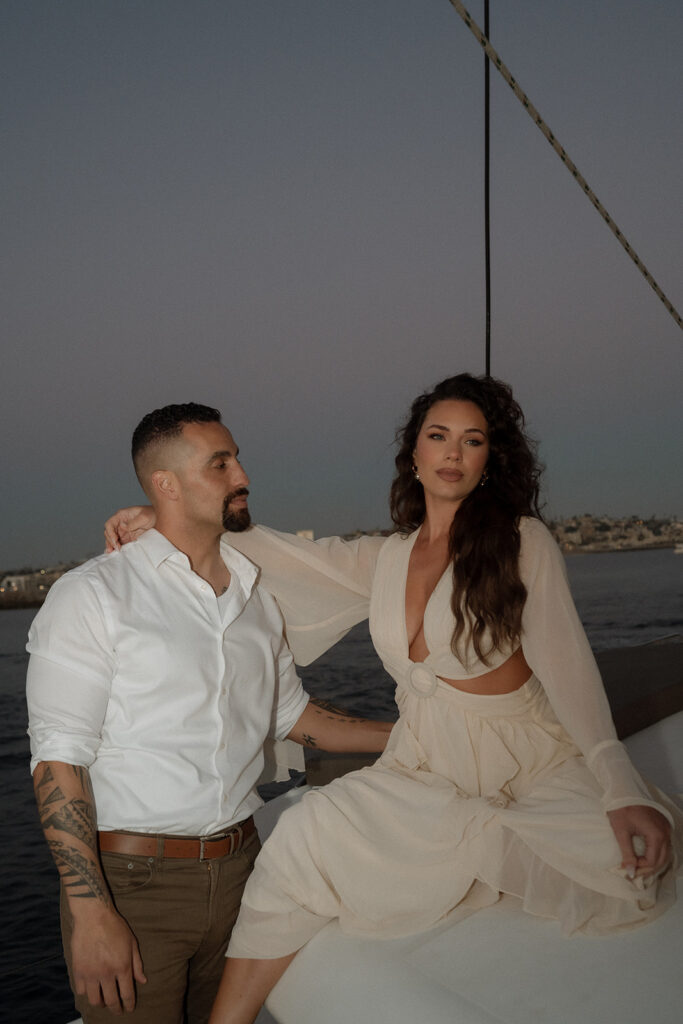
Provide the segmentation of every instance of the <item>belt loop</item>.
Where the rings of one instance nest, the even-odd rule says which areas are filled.
[[[157,839],[157,859],[163,859],[164,855],[164,839],[160,835]]]
[[[199,860],[200,862],[204,860],[205,848],[205,838],[200,836],[199,841],[200,850],[199,855]]]
[[[231,833],[231,844],[230,855],[232,856],[234,853],[239,852],[242,847],[243,841],[243,828],[239,823]]]

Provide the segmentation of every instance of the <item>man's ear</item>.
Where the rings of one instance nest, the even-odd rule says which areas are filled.
[[[179,491],[177,477],[171,470],[155,470],[151,476],[151,482],[155,497],[160,501],[177,501],[179,497]]]

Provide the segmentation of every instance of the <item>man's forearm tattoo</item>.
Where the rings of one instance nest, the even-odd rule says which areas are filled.
[[[63,885],[69,895],[78,898],[99,898],[109,906],[111,898],[96,864],[90,859],[84,856],[72,847],[58,840],[49,840],[48,844],[61,875]]]
[[[88,769],[78,765],[70,766],[73,774],[77,779],[86,797],[94,803],[94,796],[90,776]]]
[[[42,808],[47,807],[47,806],[64,800],[65,798],[63,793],[59,786],[58,786],[43,799],[39,798],[39,810],[41,813],[41,821],[42,819]]]
[[[41,790],[54,781],[54,776],[51,768],[49,764],[41,764],[36,769],[34,777],[34,784],[37,797],[40,799]]]
[[[44,830],[51,828],[74,836],[94,849],[96,832],[94,812],[91,803],[86,800],[76,799],[65,804],[59,809],[49,813],[44,813],[44,808],[41,809],[41,823]],[[51,798],[47,799],[45,807],[49,802]]]
[[[109,904],[111,900],[99,867],[97,845],[96,819],[89,771],[81,766],[69,766],[71,775],[77,780],[77,786],[72,786],[64,775],[58,776],[67,792],[59,785],[49,764],[39,766],[34,776],[35,790],[41,824],[50,850],[60,873],[65,890],[71,897],[100,899]]]

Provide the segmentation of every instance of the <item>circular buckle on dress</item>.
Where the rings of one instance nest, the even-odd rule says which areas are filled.
[[[408,687],[417,697],[426,698],[433,696],[437,688],[437,677],[432,668],[423,663],[417,663],[412,666],[409,674],[408,683]]]

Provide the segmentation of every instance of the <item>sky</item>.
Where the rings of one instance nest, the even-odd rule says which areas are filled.
[[[0,7],[0,85],[2,100],[2,518],[0,570],[82,558],[101,550],[102,522],[115,508],[142,500],[129,457],[130,435],[143,414],[166,403],[195,401],[219,407],[238,444],[250,479],[252,517],[279,529],[314,529],[316,536],[389,526],[387,495],[393,468],[393,437],[415,396],[455,372],[484,373],[483,54],[447,0],[7,0]],[[501,78],[491,73],[492,374],[511,383],[545,463],[546,514],[683,515],[681,471],[683,335]],[[683,116],[683,8],[678,0],[490,0],[492,43],[675,306],[683,307]],[[483,0],[469,0],[469,12],[483,25]]]

